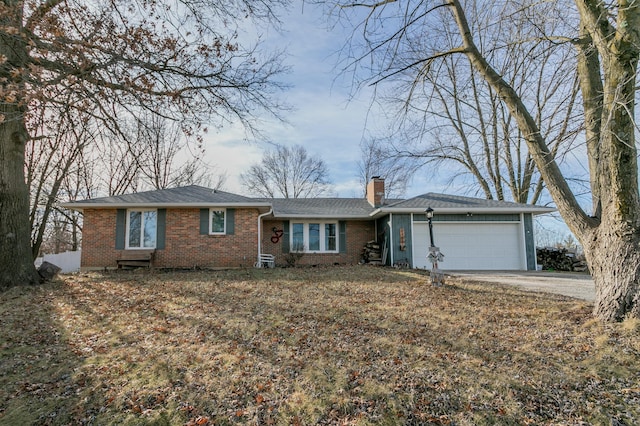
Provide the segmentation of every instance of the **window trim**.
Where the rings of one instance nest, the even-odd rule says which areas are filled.
[[[326,221],[316,220],[299,220],[295,221],[290,221],[289,226],[289,240],[291,252],[307,253],[314,254],[335,254],[340,253],[340,242],[338,237],[339,233],[339,221],[330,220]],[[309,250],[309,224],[319,224],[319,250]],[[326,225],[331,224],[335,226],[335,250],[326,250]],[[294,226],[298,224],[303,224],[303,250],[296,250],[294,242]]]
[[[152,250],[157,248],[158,242],[158,209],[148,208],[131,208],[126,210],[125,223],[125,250]],[[149,212],[151,211],[156,213],[155,217],[156,221],[156,233],[153,247],[144,247],[144,212]],[[141,246],[130,246],[130,212],[140,212],[141,214],[140,240]]]
[[[228,217],[226,208],[210,208],[209,211],[209,218],[208,227],[209,235],[226,235],[227,233],[227,217]],[[214,232],[212,228],[213,228],[213,213],[215,212],[223,212],[224,214],[223,232]]]

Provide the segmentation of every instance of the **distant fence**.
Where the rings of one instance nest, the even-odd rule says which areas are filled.
[[[56,254],[48,254],[41,257],[37,258],[35,262],[36,266],[39,266],[44,260],[58,266],[62,269],[61,272],[64,273],[76,272],[80,269],[81,255],[81,251],[67,251],[67,252]]]

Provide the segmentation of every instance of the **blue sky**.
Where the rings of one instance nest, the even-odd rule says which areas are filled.
[[[326,162],[336,196],[347,197],[359,197],[363,195],[363,189],[358,179],[358,162],[361,156],[360,143],[364,137],[381,133],[385,127],[385,116],[371,104],[372,92],[364,90],[354,98],[350,80],[336,70],[337,52],[343,45],[348,34],[346,30],[338,28],[328,31],[319,11],[308,3],[303,7],[298,3],[282,16],[283,31],[265,30],[262,34],[263,40],[269,45],[286,49],[291,73],[282,80],[293,86],[283,94],[283,99],[295,108],[293,112],[287,114],[288,125],[270,120],[261,129],[272,142],[290,146],[297,144],[303,145],[310,154],[317,155]],[[228,173],[224,190],[247,195],[238,176],[262,158],[263,150],[270,146],[263,142],[246,142],[243,130],[238,127],[225,129],[221,132],[209,134],[206,145],[208,162],[219,170]],[[425,171],[413,175],[406,196],[410,197],[429,192],[456,193],[471,196],[468,185],[463,182],[450,184],[448,174],[443,170],[441,182],[434,181]],[[539,230],[546,228],[552,233],[564,236],[570,232],[558,218],[547,217],[537,221]]]
[[[326,29],[318,10],[311,5],[296,4],[282,17],[283,25],[282,31],[267,30],[261,35],[266,44],[286,49],[288,57],[286,62],[291,68],[291,73],[283,77],[284,82],[293,86],[283,94],[283,99],[295,109],[287,115],[288,124],[270,121],[260,128],[273,143],[291,146],[297,144],[303,145],[310,154],[316,155],[325,161],[329,169],[329,175],[337,195],[342,197],[361,196],[363,189],[357,178],[360,155],[360,143],[364,136],[381,131],[384,125],[382,115],[371,109],[371,91],[360,92],[355,99],[351,97],[352,88],[349,81],[336,70],[336,53],[344,44],[346,34],[337,29],[330,31]],[[231,128],[219,133],[211,133],[207,139],[208,162],[228,174],[225,190],[238,193],[245,192],[239,180],[239,174],[247,170],[250,165],[260,161],[264,148],[269,148],[267,143],[249,143],[243,140],[244,134],[240,128]],[[416,195],[431,191],[438,192],[436,188],[426,188],[417,178],[406,195]]]

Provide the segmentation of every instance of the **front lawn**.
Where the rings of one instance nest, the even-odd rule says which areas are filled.
[[[455,282],[443,287],[432,287],[424,273],[365,266],[350,267],[180,272],[145,271],[77,274],[45,286],[13,289],[0,295],[0,424],[76,425],[81,424],[201,425],[430,424],[472,425],[513,424],[637,424],[640,420],[640,322],[632,319],[616,325],[603,325],[591,318],[591,304],[559,296],[524,292],[509,287]]]

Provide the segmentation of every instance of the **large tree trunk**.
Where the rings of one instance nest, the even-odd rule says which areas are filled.
[[[597,175],[592,179],[599,188],[598,196],[601,206],[596,207],[596,216],[601,209],[600,223],[591,240],[582,237],[583,246],[588,246],[590,264],[596,287],[596,298],[595,315],[602,319],[619,321],[628,316],[640,318],[640,204],[638,189],[638,168],[635,135],[635,104],[637,67],[640,48],[639,44],[638,29],[640,25],[640,10],[637,3],[620,1],[616,31],[593,32],[597,35],[596,43],[604,64],[603,109],[595,108],[595,112],[602,111],[598,158]],[[591,17],[601,12],[596,9],[591,11]],[[606,25],[599,16],[597,24]]]
[[[634,127],[637,66],[640,53],[640,7],[636,2],[619,1],[617,29],[610,24],[604,3],[588,0],[576,0],[581,19],[582,44],[578,44],[579,56],[579,72],[584,101],[587,143],[594,200],[594,216],[588,217],[575,199],[543,139],[537,126],[519,96],[491,66],[475,45],[461,2],[452,1],[451,6],[462,37],[465,52],[474,66],[493,87],[508,107],[526,138],[529,149],[564,220],[583,245],[596,287],[595,316],[606,321],[620,321],[627,316],[640,317],[640,203],[638,189],[638,169]],[[596,47],[602,60],[603,77],[600,63],[592,47]]]
[[[5,104],[0,109],[0,114],[13,118],[0,123],[0,290],[16,285],[33,284],[38,282],[38,276],[35,268],[30,244],[29,209],[29,191],[24,179],[24,144],[28,136],[24,123],[16,118],[16,110]]]
[[[596,299],[594,310],[595,316],[606,321],[620,321],[629,316],[640,318],[640,231],[619,223],[603,223],[593,233],[590,241],[584,241],[583,245],[588,263],[595,283]]]
[[[25,124],[25,102],[22,77],[26,69],[27,57],[27,49],[25,41],[14,31],[4,31],[8,28],[20,29],[22,24],[22,14],[3,13],[0,18],[0,58],[6,58],[0,66],[0,88],[5,97],[0,104],[0,290],[16,285],[33,284],[39,281],[33,261],[30,244],[29,207],[29,191],[25,181],[24,169],[25,143],[29,136]],[[12,7],[16,10],[21,10],[19,6],[13,2],[4,2],[4,5]]]

